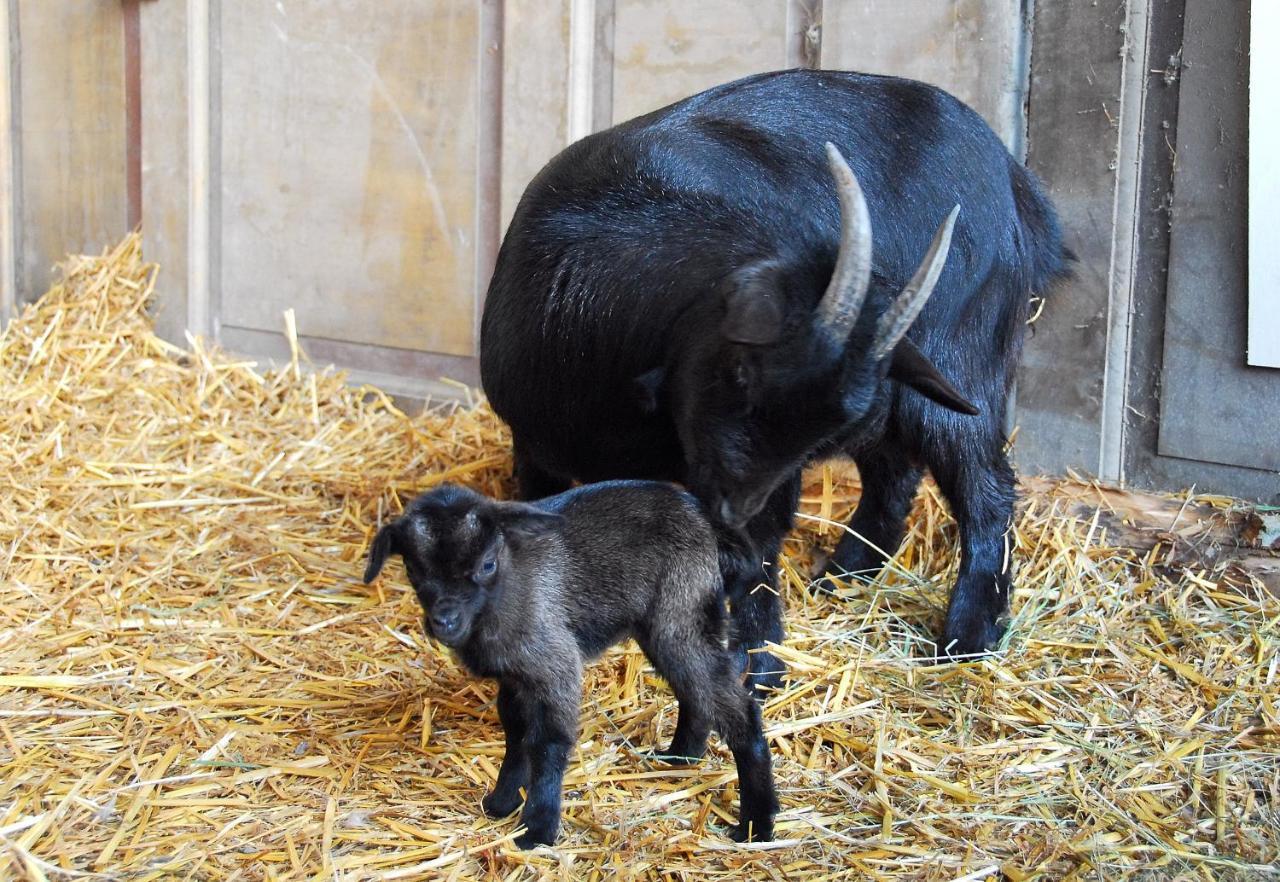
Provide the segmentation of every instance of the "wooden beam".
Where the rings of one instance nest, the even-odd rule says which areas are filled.
[[[211,15],[218,0],[187,0],[188,70],[188,166],[187,297],[187,329],[195,334],[213,338],[215,334],[211,278],[212,264],[212,205],[213,145],[212,114],[218,111],[214,105],[210,45]]]
[[[0,327],[4,326],[14,314],[17,302],[18,278],[18,245],[16,235],[20,196],[16,120],[15,113],[18,90],[16,79],[16,54],[18,45],[16,0],[0,0]]]
[[[1036,3],[1033,26],[1028,121],[1028,164],[1039,176],[1058,211],[1067,245],[1079,256],[1071,279],[1046,293],[1047,302],[1026,343],[1017,378],[1018,441],[1014,453],[1021,471],[1059,473],[1071,467],[1096,475],[1100,466],[1104,389],[1110,322],[1113,225],[1116,202],[1122,106],[1127,4]]]

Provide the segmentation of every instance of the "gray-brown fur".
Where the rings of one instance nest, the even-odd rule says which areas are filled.
[[[464,488],[446,484],[414,500],[401,518],[380,530],[372,546],[365,581],[375,578],[389,555],[400,554],[424,612],[424,628],[452,650],[473,674],[499,680],[498,710],[508,747],[495,786],[482,803],[487,814],[502,818],[519,807],[521,787],[527,791],[522,820],[528,831],[515,841],[522,849],[554,841],[559,827],[561,783],[576,738],[583,665],[611,646],[632,636],[680,700],[677,727],[669,753],[673,761],[688,762],[702,756],[712,727],[727,741],[738,766],[742,806],[740,823],[730,834],[738,840],[771,838],[777,804],[759,707],[737,676],[725,640],[725,607],[715,538],[695,499],[672,485],[654,482],[610,482],[585,486],[530,504],[495,501]]]

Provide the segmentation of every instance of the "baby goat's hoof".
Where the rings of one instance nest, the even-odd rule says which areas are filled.
[[[553,832],[551,835],[541,834],[536,834],[532,831],[527,831],[514,839],[514,845],[521,850],[530,850],[538,847],[542,845],[550,845],[554,844],[555,836]]]
[[[512,815],[520,805],[521,800],[518,792],[510,796],[493,791],[482,798],[482,808],[486,816],[492,819],[501,819]]]
[[[765,842],[773,840],[773,825],[771,821],[744,821],[730,829],[729,834],[730,838],[739,843],[756,842]]]
[[[653,754],[654,758],[671,765],[686,766],[696,763],[705,755],[707,744],[705,736],[688,738],[683,737],[683,733],[677,733],[677,738],[673,740],[666,754]]]
[[[684,767],[696,764],[702,759],[701,754],[694,756],[687,753],[677,751],[673,748],[669,753],[653,753],[649,754],[649,759],[655,762],[659,762],[669,766]]]

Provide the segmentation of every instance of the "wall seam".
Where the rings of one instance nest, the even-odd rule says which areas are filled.
[[[478,46],[479,71],[476,99],[477,112],[475,218],[477,232],[473,271],[474,275],[473,352],[478,356],[483,309],[502,234],[502,197],[503,75],[506,53],[504,38],[506,0],[485,0],[479,9]]]
[[[567,142],[571,144],[592,132],[593,114],[595,102],[594,87],[595,42],[596,30],[596,0],[570,0],[569,19],[569,65],[566,134]]]
[[[188,124],[189,164],[188,173],[189,199],[187,244],[188,260],[188,295],[187,328],[191,334],[209,336],[213,332],[210,298],[210,248],[211,132],[210,128],[211,102],[210,37],[211,0],[187,0],[188,44]]]
[[[0,329],[16,314],[19,301],[20,255],[18,232],[22,201],[20,128],[18,122],[20,115],[19,27],[17,0],[0,0]]]
[[[1121,482],[1125,479],[1124,441],[1135,287],[1140,194],[1139,185],[1151,16],[1149,0],[1129,0],[1126,19],[1127,33],[1121,83],[1121,100],[1116,162],[1116,183],[1113,200],[1111,257],[1109,275],[1106,358],[1104,366],[1099,448],[1099,478]]]

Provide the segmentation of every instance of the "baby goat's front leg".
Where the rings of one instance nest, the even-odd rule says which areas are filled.
[[[529,781],[529,765],[525,741],[528,728],[525,709],[521,706],[520,693],[511,683],[500,683],[497,701],[498,715],[504,730],[506,749],[494,788],[482,801],[483,810],[490,818],[500,818],[508,816],[518,808],[520,803],[520,789],[526,787]]]
[[[515,843],[521,850],[554,843],[559,829],[563,780],[567,765],[576,737],[580,700],[581,674],[577,671],[572,678],[566,677],[557,682],[538,685],[522,696],[527,710],[527,728],[524,741],[524,752],[529,765],[529,780],[528,791],[521,820],[526,829],[525,833],[515,839]]]

